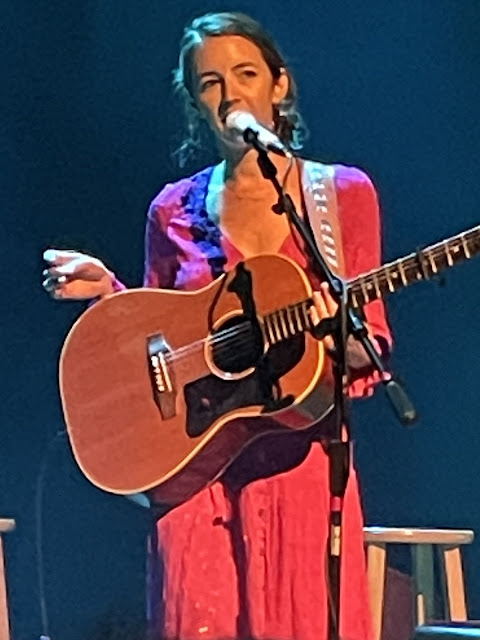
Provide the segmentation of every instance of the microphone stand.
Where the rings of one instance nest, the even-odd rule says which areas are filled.
[[[246,141],[258,151],[258,163],[264,177],[272,182],[280,199],[275,211],[279,214],[286,214],[290,222],[298,232],[313,257],[317,270],[329,284],[331,294],[338,304],[338,310],[335,317],[321,320],[314,331],[316,339],[322,339],[329,334],[333,336],[335,348],[333,371],[335,384],[334,388],[335,434],[327,446],[327,452],[329,457],[330,513],[328,565],[329,577],[328,636],[330,640],[339,640],[340,614],[340,566],[342,543],[342,518],[344,497],[349,475],[351,451],[348,388],[348,369],[346,359],[346,347],[348,335],[353,335],[363,346],[386,388],[388,398],[402,423],[411,424],[416,418],[416,412],[403,390],[387,371],[369,337],[366,327],[348,303],[348,289],[346,283],[331,272],[311,235],[309,227],[296,211],[291,197],[284,192],[277,178],[277,169],[268,156],[267,150],[258,139],[257,135],[245,135]]]

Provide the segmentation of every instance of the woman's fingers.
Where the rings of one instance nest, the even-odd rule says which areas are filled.
[[[76,257],[71,257],[71,259],[63,263],[50,267],[49,272],[51,276],[68,276],[73,277],[81,275],[84,278],[93,265],[91,260],[85,256],[78,256]]]
[[[338,308],[338,304],[331,295],[328,283],[322,282],[320,286],[320,292],[324,301],[328,316],[334,316],[336,313]]]
[[[72,260],[72,258],[77,257],[82,254],[74,250],[61,250],[53,248],[49,248],[43,252],[43,260],[53,265],[61,265],[66,263]]]
[[[87,255],[76,252],[64,252],[61,258],[49,263],[49,267],[43,271],[43,275],[55,279],[64,276],[70,281],[79,278],[93,281],[102,279],[107,272],[106,267],[97,259]]]
[[[43,272],[44,279],[42,283],[43,288],[55,299],[87,299],[107,295],[113,291],[112,274],[100,260],[89,255],[69,250],[47,249],[42,256],[49,266]]]
[[[312,297],[314,304],[311,310],[311,314],[314,325],[317,325],[322,319],[330,317],[335,314],[331,312],[332,306],[328,304],[328,301],[325,294],[325,290],[322,283],[320,291],[314,291]],[[330,350],[333,349],[334,345],[333,339],[331,335],[327,335],[323,340],[325,347]],[[327,288],[327,294],[329,297],[328,288]]]
[[[327,283],[321,283],[319,291],[315,291],[312,296],[314,304],[314,308],[320,319],[334,316],[337,311],[338,305],[332,297],[329,291],[329,287]]]
[[[48,277],[43,281],[42,285],[45,291],[55,300],[84,300],[102,296],[111,292],[108,288],[107,283],[78,278],[69,280],[66,276],[61,276],[57,278]]]
[[[66,276],[53,277],[49,275],[43,280],[42,285],[44,289],[49,295],[55,299],[61,299],[64,295],[64,288],[67,282]]]
[[[321,283],[320,290],[313,293],[312,321],[317,324],[324,318],[333,317],[337,313],[338,305],[331,295],[327,283]],[[348,365],[353,368],[359,369],[369,365],[370,360],[361,343],[353,336],[353,335],[349,335],[346,347],[346,354]],[[335,347],[335,343],[332,335],[327,335],[323,340],[325,346],[327,350],[333,351]]]
[[[42,286],[44,290],[51,294],[55,291],[55,289],[58,285],[57,279],[50,277],[46,277],[42,282]]]

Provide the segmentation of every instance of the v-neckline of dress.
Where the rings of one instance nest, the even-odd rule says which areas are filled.
[[[206,202],[212,177],[215,169],[218,165],[214,165],[201,172],[201,175],[206,180],[197,186],[202,189],[202,197],[199,203],[199,211],[203,212],[203,216],[210,224],[215,226],[225,254],[226,266],[239,261],[234,258],[238,257],[242,260],[246,260],[245,254],[238,248],[226,233],[222,231],[220,226],[208,210]],[[295,239],[292,229],[285,237],[276,252],[270,252],[277,254],[289,254],[285,250],[291,243],[295,244]],[[303,188],[300,181],[300,187],[303,199]],[[225,251],[225,246],[228,249]]]

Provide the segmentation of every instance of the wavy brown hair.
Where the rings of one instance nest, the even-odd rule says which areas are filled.
[[[194,54],[197,47],[205,38],[226,35],[235,35],[244,37],[254,43],[260,50],[274,80],[278,80],[283,71],[287,74],[289,82],[288,92],[284,100],[278,105],[274,105],[274,123],[275,131],[283,143],[295,150],[300,149],[306,134],[306,129],[302,118],[297,108],[297,85],[276,43],[257,21],[242,13],[236,12],[223,12],[219,13],[208,13],[197,18],[185,27],[181,41],[178,66],[174,71],[173,87],[176,94],[182,102],[185,114],[186,126],[186,134],[176,153],[180,166],[184,166],[188,161],[204,145],[201,118],[195,102],[194,79],[195,75]]]

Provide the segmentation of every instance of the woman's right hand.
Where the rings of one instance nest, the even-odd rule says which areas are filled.
[[[42,272],[45,278],[42,285],[52,298],[59,300],[83,300],[106,296],[113,293],[113,273],[97,258],[72,250],[61,250],[50,248],[43,253],[43,258],[49,267]]]

